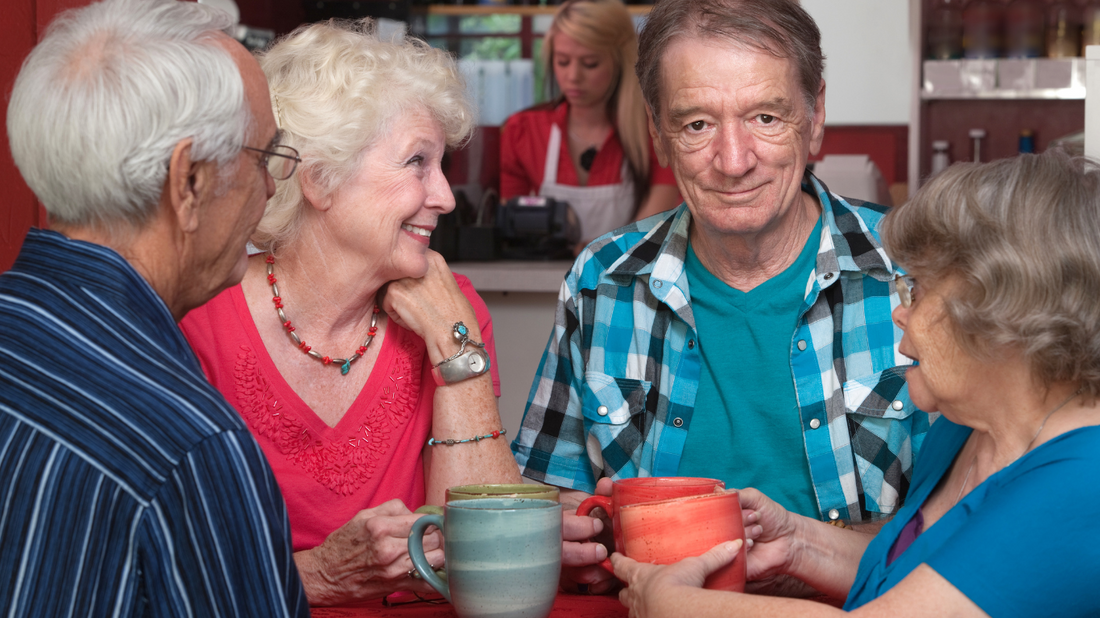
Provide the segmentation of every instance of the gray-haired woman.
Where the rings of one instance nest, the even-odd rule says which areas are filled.
[[[883,220],[884,247],[910,274],[898,282],[901,300],[893,319],[906,332],[899,350],[918,362],[907,371],[909,394],[921,409],[943,413],[924,439],[904,507],[874,538],[791,514],[753,489],[741,493],[747,532],[754,541],[746,559],[750,580],[787,574],[834,598],[854,614],[880,616],[1100,616],[1100,599],[1093,590],[1100,558],[1100,494],[1087,485],[1100,465],[1100,171],[1093,161],[1052,153],[949,168]],[[699,590],[705,575],[735,557],[735,542],[671,567],[652,567],[615,555],[616,572],[630,584],[620,596],[636,616],[681,616],[688,606],[692,616],[834,615],[842,611],[823,603]]]
[[[414,39],[382,41],[364,24],[325,23],[301,28],[279,42],[260,59],[271,86],[273,109],[285,144],[301,153],[298,172],[280,182],[252,242],[264,252],[252,257],[243,281],[190,315],[182,325],[211,380],[241,412],[269,459],[288,505],[297,563],[312,605],[341,604],[401,590],[428,591],[427,584],[411,577],[406,542],[414,516],[409,510],[427,502],[441,505],[446,487],[475,482],[519,482],[518,472],[502,433],[485,347],[492,353],[491,328],[487,310],[466,279],[454,277],[441,257],[427,247],[438,217],[456,205],[440,166],[444,151],[464,141],[475,123],[455,63],[448,55]],[[282,149],[267,154],[279,177],[295,162],[295,151]],[[429,562],[443,564],[439,536],[427,541]]]

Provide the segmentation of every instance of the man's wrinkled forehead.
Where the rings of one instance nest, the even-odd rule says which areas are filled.
[[[673,109],[673,104],[669,97],[671,86],[679,81],[683,76],[682,72],[683,62],[692,63],[732,62],[731,55],[725,54],[722,50],[748,51],[754,53],[764,53],[783,60],[786,68],[796,70],[791,60],[778,53],[772,48],[742,38],[720,35],[695,29],[684,31],[669,39],[659,60],[658,71],[659,102],[662,109],[657,111],[682,115],[686,110]],[[679,59],[681,44],[686,41],[700,42],[713,52],[697,58]],[[785,98],[775,100],[775,105],[782,111],[789,112],[797,103]],[[713,87],[720,89],[724,84],[717,82],[712,82]]]

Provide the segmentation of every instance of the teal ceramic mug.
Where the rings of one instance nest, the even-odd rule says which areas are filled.
[[[544,618],[549,615],[557,592],[561,565],[561,538],[562,509],[559,503],[547,500],[515,498],[487,498],[478,500],[452,501],[447,503],[443,515],[432,514],[423,516],[413,524],[408,543],[409,553],[417,572],[451,603],[460,618],[491,616],[502,618]],[[427,528],[434,525],[443,531],[446,562],[446,581],[438,576],[427,563],[423,548],[423,536]]]

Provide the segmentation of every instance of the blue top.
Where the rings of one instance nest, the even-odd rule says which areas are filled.
[[[820,241],[821,222],[819,218],[797,259],[785,270],[746,293],[733,288],[707,270],[689,244],[685,269],[692,292],[692,305],[699,333],[699,348],[702,366],[692,423],[702,423],[709,431],[688,433],[677,475],[720,478],[730,488],[756,487],[791,512],[815,518],[820,517],[805,452],[793,376],[789,361],[790,333],[794,328]]]
[[[1058,616],[1062,618],[1100,616],[1100,595],[1095,591],[1100,554],[1100,493],[1090,485],[1100,467],[1100,427],[1080,428],[1047,441],[982,482],[920,536],[888,567],[886,557],[897,536],[946,473],[972,430],[941,417],[931,428],[917,462],[911,492],[899,514],[880,531],[864,555],[844,609],[855,609],[884,594],[924,562],[992,617]]]
[[[293,559],[288,519],[278,487],[261,451],[237,413],[206,380],[195,357],[162,300],[129,263],[112,250],[47,231],[30,230],[13,269],[0,276],[0,608],[19,616],[309,616],[309,609]]]
[[[693,421],[701,368],[697,326],[684,265],[692,219],[689,209],[683,206],[628,225],[594,241],[578,256],[561,289],[552,333],[532,385],[524,420],[512,447],[523,474],[539,481],[593,493],[598,477],[672,476],[677,473],[688,433],[710,429]],[[907,491],[914,457],[928,428],[928,416],[911,405],[903,373],[911,361],[896,351],[903,333],[891,322],[891,312],[898,303],[894,282],[896,271],[874,233],[885,208],[835,196],[808,172],[801,187],[822,205],[822,227],[814,269],[805,277],[803,298],[786,335],[789,364],[798,398],[800,427],[818,509],[824,518],[861,522],[895,513]]]

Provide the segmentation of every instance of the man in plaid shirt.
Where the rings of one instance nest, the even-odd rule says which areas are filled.
[[[896,351],[903,333],[891,322],[897,272],[880,245],[874,230],[885,208],[835,196],[805,168],[809,156],[819,151],[823,135],[825,90],[819,32],[811,17],[793,0],[663,0],[654,5],[640,38],[637,71],[650,115],[650,129],[660,162],[672,166],[685,202],[679,208],[630,225],[597,239],[579,256],[561,288],[555,326],[531,390],[526,415],[512,447],[525,477],[564,487],[563,502],[574,504],[595,490],[598,479],[643,476],[703,476],[723,479],[728,487],[757,487],[791,511],[839,523],[871,523],[892,515],[905,497],[914,458],[929,424],[928,416],[910,403],[903,376],[909,360]],[[588,565],[562,577],[595,593],[610,586],[606,572]],[[566,544],[566,563],[589,565],[606,555],[599,544]],[[570,538],[586,538],[581,523],[565,527]]]

